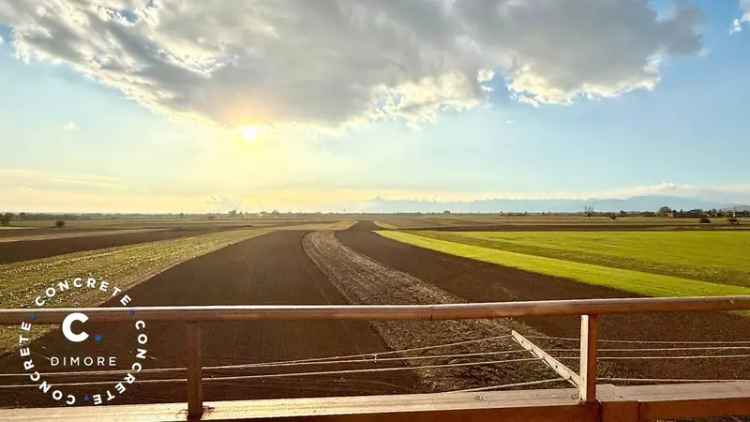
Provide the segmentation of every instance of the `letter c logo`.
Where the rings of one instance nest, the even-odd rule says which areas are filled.
[[[72,323],[77,321],[83,323],[85,323],[89,318],[84,314],[79,312],[75,312],[66,316],[62,323],[62,332],[66,339],[72,342],[79,343],[84,341],[90,336],[84,331],[77,334],[72,331],[71,328]]]

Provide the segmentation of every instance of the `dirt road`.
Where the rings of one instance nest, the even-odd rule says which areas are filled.
[[[379,228],[370,222],[360,222],[350,230],[337,232],[336,236],[343,244],[388,266],[432,283],[448,292],[473,302],[589,298],[633,297],[630,293],[602,287],[592,286],[572,281],[480,262],[415,247],[382,237],[371,231]],[[614,339],[669,340],[679,341],[742,340],[750,339],[750,320],[729,313],[651,314],[602,317],[601,338]],[[616,371],[619,376],[635,377],[706,378],[750,378],[750,358],[732,359],[618,361]],[[576,318],[563,317],[545,318],[524,318],[524,322],[550,336],[577,337],[579,324]],[[624,348],[646,347],[640,343],[620,345]],[[613,352],[609,355],[627,356],[628,352]],[[732,354],[746,354],[750,350],[735,350]],[[577,343],[571,342],[571,347],[577,347]]]

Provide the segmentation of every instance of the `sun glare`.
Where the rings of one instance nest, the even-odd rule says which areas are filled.
[[[242,135],[243,139],[247,142],[252,142],[256,140],[258,133],[257,128],[249,126],[247,126],[242,128]]]

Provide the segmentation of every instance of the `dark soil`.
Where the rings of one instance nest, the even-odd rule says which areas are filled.
[[[218,226],[213,228],[176,228],[160,230],[137,232],[125,232],[121,234],[92,235],[50,239],[4,242],[0,242],[0,264],[36,259],[76,252],[114,247],[149,242],[173,239],[203,234],[216,231],[233,229],[236,227],[222,227]]]
[[[124,230],[128,230],[125,228],[101,227],[79,228],[81,227],[71,228],[65,228],[47,227],[45,228],[24,228],[0,230],[0,239],[4,238],[13,237],[45,235],[54,235],[73,232],[76,233],[87,233],[117,230],[121,229]]]
[[[228,247],[183,263],[131,289],[129,293],[134,299],[133,306],[175,305],[304,304],[347,304],[345,300],[303,251],[301,243],[305,231],[278,231]],[[296,322],[278,321],[252,322],[203,323],[203,366],[275,361],[385,351],[387,347],[368,322],[320,321]],[[340,375],[248,380],[204,383],[205,400],[216,400],[400,393],[412,392],[418,380],[410,370],[360,375]],[[154,323],[149,325],[149,355],[153,357],[148,367],[185,367],[185,329],[178,323]],[[186,400],[184,384],[136,384],[133,390],[118,399],[118,403],[174,402]],[[91,324],[86,327],[88,332],[117,333],[106,337],[100,346],[117,353],[121,361],[129,365],[136,332],[127,324]],[[51,404],[51,400],[36,390],[0,390],[0,405],[23,406],[42,406]],[[258,369],[237,371],[207,372],[203,376],[236,375],[340,369],[351,369],[352,365],[338,365]],[[33,350],[43,350],[46,355],[63,353],[67,344],[56,330],[33,344]],[[0,373],[22,372],[18,356],[7,356],[0,360]],[[179,373],[165,376],[176,378],[185,377]],[[79,376],[68,380],[82,381]],[[27,379],[13,381],[31,383]],[[3,378],[3,383],[14,382]]]
[[[133,306],[178,305],[297,304],[347,304],[346,300],[304,252],[302,245],[303,231],[278,231],[228,247],[183,263],[133,288],[129,293],[134,299]],[[459,297],[473,302],[618,297],[629,297],[629,293],[479,262],[414,247],[384,238],[372,232],[377,227],[369,221],[335,235],[343,244],[391,268],[407,273]],[[232,322],[203,324],[203,366],[262,362],[385,351],[389,348],[368,322],[272,321],[268,322]],[[414,372],[406,370],[400,372],[257,379],[204,383],[205,400],[330,396],[416,392],[420,384]],[[750,325],[746,319],[727,313],[706,314],[660,314],[602,317],[601,337],[609,339],[670,340],[747,340],[750,336]],[[604,373],[624,377],[651,378],[750,378],[750,359],[716,359],[712,360],[606,361]],[[151,323],[148,328],[148,368],[185,367],[185,330],[179,323]],[[136,333],[130,324],[87,324],[86,331],[105,335],[101,344],[87,343],[86,352],[92,354],[115,354],[124,366],[130,363]],[[116,403],[176,402],[186,400],[185,384],[140,384],[131,387]],[[526,318],[521,321],[550,336],[577,337],[579,324],[576,318]],[[0,390],[0,406],[46,406],[55,404],[48,397],[33,389],[20,390]],[[334,366],[280,367],[235,371],[205,371],[204,377],[355,368],[354,363]],[[58,330],[33,343],[35,362],[44,363],[41,355],[64,355],[70,344],[64,341]],[[23,373],[19,357],[15,355],[0,357],[0,373]],[[604,356],[665,354],[660,352],[602,352]],[[0,384],[31,383],[27,380],[2,378]],[[605,344],[600,347],[646,347],[642,344]],[[103,391],[105,387],[87,387],[86,393]],[[551,347],[549,340],[535,339],[542,347]],[[575,356],[576,352],[553,352],[557,356]],[[183,373],[161,375],[161,377],[184,378]],[[81,382],[90,378],[73,377],[65,380]],[[745,350],[723,352],[742,355]],[[572,341],[569,348],[577,348],[577,341]],[[575,369],[576,362],[565,360]],[[119,379],[118,375],[102,379]]]
[[[513,329],[532,335],[541,335],[530,327],[507,319],[487,320],[397,321],[372,321],[371,323],[390,347],[396,351],[431,345],[446,344],[458,341],[494,338],[490,341],[426,350],[418,355],[424,359],[410,361],[423,383],[422,392],[452,391],[550,378],[549,368],[540,361],[509,362],[493,365],[445,367],[436,370],[423,369],[424,365],[449,365],[459,363],[475,363],[488,360],[519,359],[530,357],[510,336]],[[350,303],[362,305],[404,305],[460,303],[465,300],[448,293],[433,284],[383,265],[341,244],[331,232],[314,232],[304,237],[303,245],[307,253]],[[460,357],[454,355],[481,352],[492,353],[501,351],[512,352],[506,356],[486,355],[480,359]],[[565,342],[558,342],[555,348],[566,348]],[[436,355],[445,356],[429,358]]]
[[[351,229],[335,234],[343,244],[388,266],[432,283],[449,292],[472,302],[632,297],[632,293],[578,283],[568,279],[553,277],[485,263],[419,248],[382,237],[371,231],[379,228],[371,222],[360,222]],[[606,339],[691,341],[746,340],[750,339],[750,320],[730,313],[663,313],[655,314],[612,315],[601,318],[600,337]],[[614,370],[618,377],[645,378],[679,378],[742,379],[750,378],[750,358],[731,359],[608,361],[616,363]],[[526,323],[550,336],[578,337],[579,319],[571,317],[522,318]],[[602,352],[602,356],[664,355],[664,352]],[[602,348],[660,347],[656,345],[630,344],[601,344]],[[748,354],[750,350],[723,351],[724,354]],[[553,353],[553,354],[571,356],[577,353]],[[571,348],[578,347],[576,342],[571,342]],[[565,361],[574,366],[575,361]],[[709,351],[697,354],[713,354]]]

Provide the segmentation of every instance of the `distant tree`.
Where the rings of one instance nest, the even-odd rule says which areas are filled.
[[[55,227],[60,228],[64,227],[65,225],[65,221],[63,220],[56,220],[55,225]]]
[[[235,208],[234,210],[230,210],[228,213],[229,216],[236,216],[238,212],[237,211]]]
[[[672,210],[670,207],[666,206],[662,206],[658,211],[657,213],[662,216],[665,216],[670,214],[671,212],[672,214]]]
[[[615,220],[617,219],[617,215],[615,213],[611,213],[608,215],[610,219],[614,221]]]
[[[584,207],[584,212],[587,217],[591,217],[594,213],[594,207],[589,205],[588,205]]]
[[[0,216],[0,224],[7,226],[9,225],[14,216],[11,212],[7,212],[1,215]]]
[[[711,220],[706,216],[704,216],[700,218],[699,222],[705,224],[711,223]]]
[[[451,214],[451,211],[449,210],[445,210],[444,209],[443,214]]]
[[[623,217],[627,216],[627,212],[623,210],[620,210],[619,213],[620,216]]]

